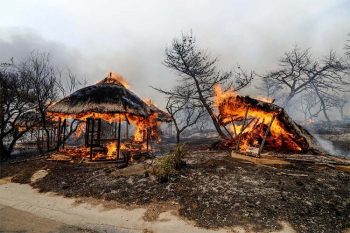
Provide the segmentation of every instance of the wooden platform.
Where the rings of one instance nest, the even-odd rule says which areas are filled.
[[[302,163],[311,164],[330,167],[339,170],[343,171],[350,172],[350,159],[335,156],[327,155],[308,155],[294,154],[286,155],[288,154],[275,155],[263,154],[260,158],[238,153],[232,150],[231,154],[232,158],[251,163],[255,164],[266,165],[287,165],[295,163]]]

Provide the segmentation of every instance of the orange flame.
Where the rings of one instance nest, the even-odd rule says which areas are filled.
[[[117,149],[116,143],[112,142],[111,142],[106,145],[107,149],[107,157],[114,157],[116,153]]]
[[[298,140],[296,136],[286,130],[281,122],[277,118],[273,117],[279,113],[275,112],[267,112],[258,107],[251,104],[247,104],[244,100],[244,97],[238,96],[234,91],[222,91],[221,86],[215,86],[214,89],[215,95],[214,104],[218,108],[222,123],[227,124],[231,122],[239,122],[241,123],[230,126],[231,133],[235,136],[239,135],[240,139],[240,147],[241,151],[245,151],[250,147],[259,147],[270,122],[274,119],[270,129],[270,134],[266,141],[269,146],[278,149],[286,149],[294,151],[301,151],[301,148],[298,144]]]
[[[74,133],[74,137],[76,138],[80,138],[83,133],[84,133],[86,124],[85,122],[81,122],[78,126],[75,132]]]
[[[123,76],[115,72],[109,72],[106,78],[100,82],[107,83],[120,84],[124,86],[125,88],[129,89],[129,84]]]

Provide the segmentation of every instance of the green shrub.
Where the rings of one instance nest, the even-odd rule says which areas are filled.
[[[163,182],[168,180],[170,176],[175,174],[175,172],[172,154],[169,154],[159,159],[155,167],[155,174],[157,177],[159,181]]]
[[[173,158],[174,168],[178,170],[180,169],[186,164],[184,160],[183,160],[184,158],[187,154],[188,153],[186,149],[185,148],[185,144],[179,144],[178,146],[177,144],[175,151],[171,154]]]
[[[171,175],[175,175],[177,170],[181,169],[185,164],[186,164],[184,160],[183,160],[187,153],[187,152],[184,147],[184,145],[177,145],[175,151],[159,159],[154,169],[154,173],[157,177],[160,182],[164,182],[168,180]]]

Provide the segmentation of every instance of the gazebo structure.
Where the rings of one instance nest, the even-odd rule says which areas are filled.
[[[76,119],[86,122],[85,135],[85,146],[90,148],[90,160],[92,160],[93,150],[93,146],[100,146],[101,142],[101,119],[105,121],[118,123],[117,154],[117,161],[120,157],[121,138],[121,122],[125,121],[129,124],[131,119],[136,119],[140,121],[146,120],[151,114],[151,110],[145,102],[127,88],[127,84],[123,77],[117,74],[111,72],[106,78],[94,85],[79,89],[69,96],[64,98],[52,106],[49,110],[50,115],[58,120],[59,124],[59,134],[58,138],[60,138],[61,121],[63,120],[65,126],[66,119]]]

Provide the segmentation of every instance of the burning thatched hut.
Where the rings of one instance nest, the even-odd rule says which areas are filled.
[[[100,144],[101,119],[110,122],[118,122],[119,124],[118,130],[117,155],[117,159],[119,159],[120,149],[120,133],[121,121],[127,121],[129,124],[129,119],[133,118],[138,119],[146,119],[151,113],[150,109],[146,103],[127,88],[127,84],[123,77],[115,73],[111,73],[106,78],[94,85],[83,88],[64,98],[48,109],[51,116],[60,120],[70,118],[86,121],[85,138],[85,145],[90,147],[90,159],[92,159],[92,147]],[[60,134],[63,130],[59,130]]]
[[[257,148],[259,156],[263,147],[275,150],[281,150],[298,153],[313,152],[319,152],[320,148],[317,144],[313,136],[305,129],[292,120],[284,109],[272,103],[272,101],[255,99],[248,96],[240,96],[231,91],[222,92],[219,86],[215,90],[216,94],[215,103],[219,111],[219,119],[222,124],[232,134],[232,140],[228,140],[234,143],[239,151],[246,151],[252,148]]]

